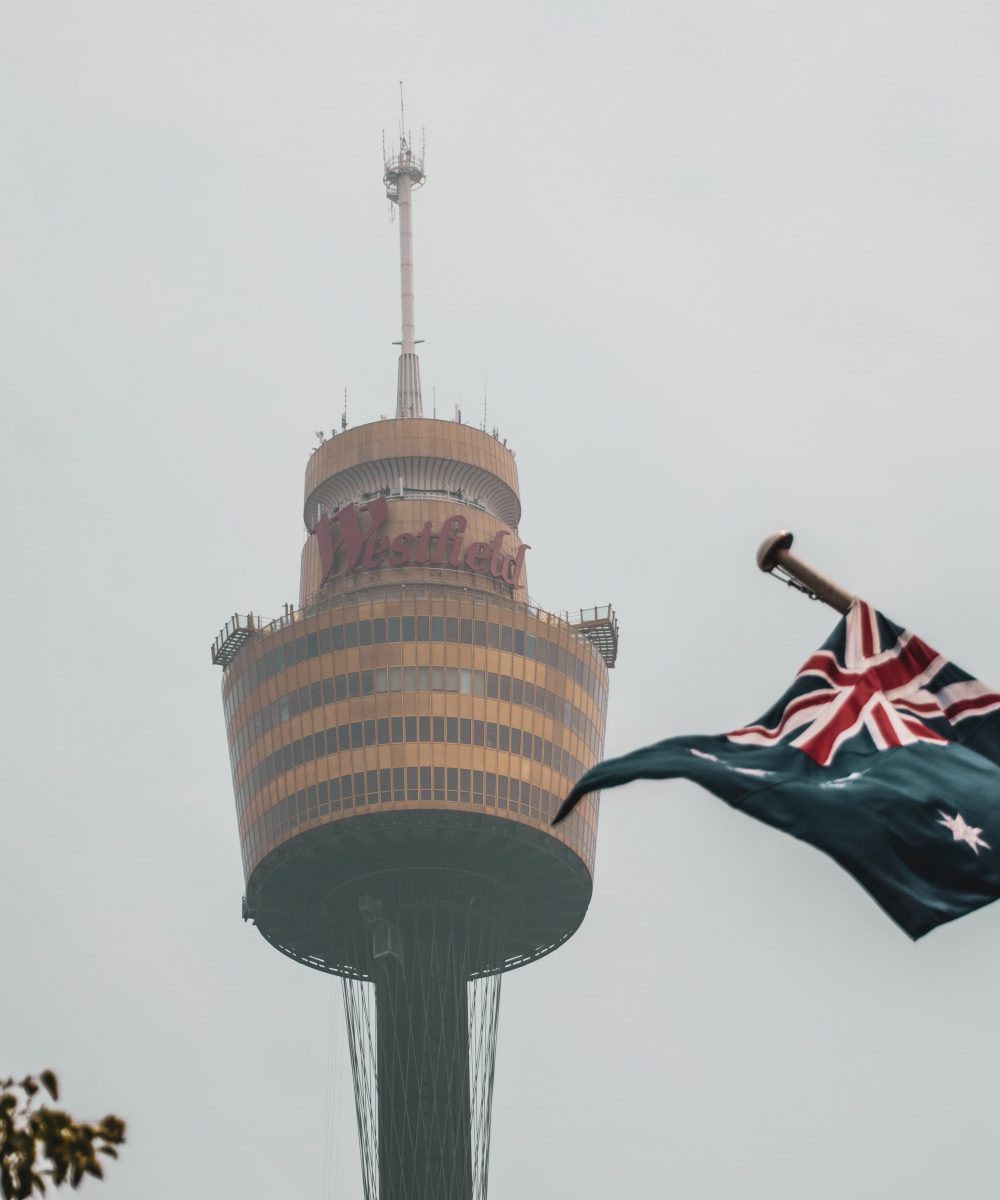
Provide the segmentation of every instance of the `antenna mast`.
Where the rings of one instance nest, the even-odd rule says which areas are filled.
[[[400,137],[397,152],[384,152],[384,182],[387,198],[399,209],[400,245],[401,307],[402,325],[398,376],[396,418],[422,417],[422,405],[418,356],[416,350],[414,303],[412,224],[412,191],[424,184],[423,147],[418,155],[413,151],[411,138],[405,127],[405,115],[402,80],[400,86]]]

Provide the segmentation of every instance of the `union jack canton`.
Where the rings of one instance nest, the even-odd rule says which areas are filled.
[[[937,744],[960,740],[962,724],[1000,710],[1000,694],[961,670],[915,635],[893,624],[867,603],[857,600],[825,646],[806,660],[785,696],[760,722],[731,732],[728,740],[747,746],[768,746],[783,742],[804,752],[820,766],[830,766],[841,747],[859,749],[858,741],[866,734],[877,751],[922,742]]]
[[[575,784],[555,820],[565,819],[583,795],[638,779],[689,778],[738,809],[823,850],[855,877],[897,923],[916,939],[941,924],[1000,899],[1000,695],[862,601],[855,602],[824,645],[806,660],[783,697],[757,721],[723,735],[674,737],[595,765]]]

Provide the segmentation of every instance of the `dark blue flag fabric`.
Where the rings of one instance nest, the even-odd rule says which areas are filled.
[[[731,805],[826,852],[852,874],[894,920],[913,938],[1000,898],[1000,695],[862,602],[856,601],[820,650],[807,660],[782,698],[755,723],[723,735],[672,738],[593,766],[575,785],[552,824],[564,819],[583,795],[634,780],[682,777],[695,781]]]

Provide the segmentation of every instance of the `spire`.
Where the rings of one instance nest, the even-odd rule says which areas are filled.
[[[418,155],[414,152],[410,135],[405,129],[402,87],[400,82],[401,117],[399,145],[395,153],[384,152],[384,181],[387,197],[399,209],[400,245],[401,304],[402,327],[397,388],[397,418],[422,416],[419,362],[416,350],[413,277],[412,216],[412,191],[424,184],[423,147]]]

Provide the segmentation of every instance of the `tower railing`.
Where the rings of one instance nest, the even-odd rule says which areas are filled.
[[[317,597],[298,610],[290,605],[282,616],[267,620],[253,613],[233,615],[220,632],[211,647],[213,664],[228,667],[252,634],[272,634],[290,627],[319,613],[367,601],[406,598],[426,599],[431,591],[443,586],[451,590],[460,590],[476,604],[494,603],[513,612],[526,612],[541,623],[551,626],[573,637],[593,650],[607,663],[607,657],[592,632],[594,626],[613,630],[615,651],[617,647],[618,623],[611,605],[573,612],[563,610],[559,613],[548,612],[530,597],[522,602],[499,590],[502,585],[495,583],[496,590],[490,590],[479,581],[480,587],[469,587],[469,573],[443,568],[435,568],[436,579],[408,583],[386,580],[385,576],[403,574],[390,568],[384,570],[378,583],[328,597]]]

